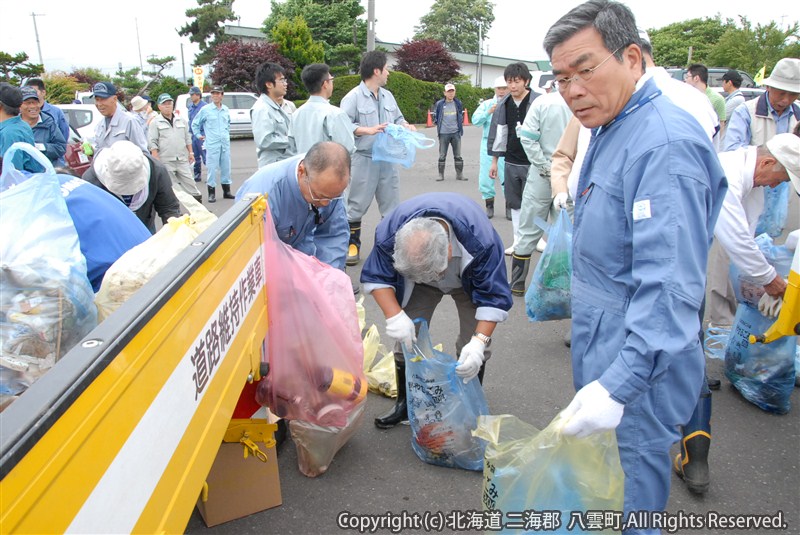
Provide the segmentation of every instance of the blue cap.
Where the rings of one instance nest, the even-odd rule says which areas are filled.
[[[108,98],[116,95],[117,91],[116,87],[112,83],[108,82],[97,82],[93,87],[92,93],[94,97],[104,98]]]
[[[30,86],[25,86],[20,89],[22,96],[22,100],[23,102],[30,99],[38,99],[38,94],[35,88]]]
[[[189,93],[190,95],[195,94],[202,95],[202,91],[197,86],[193,86],[189,89]]]

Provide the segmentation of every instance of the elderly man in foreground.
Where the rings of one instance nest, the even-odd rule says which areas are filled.
[[[450,193],[431,193],[418,196],[402,203],[382,220],[376,229],[375,244],[362,269],[361,280],[365,292],[371,294],[386,317],[386,333],[397,342],[394,352],[398,389],[398,397],[394,408],[386,415],[375,419],[375,425],[380,428],[390,428],[407,419],[405,368],[401,342],[410,348],[417,336],[412,318],[423,318],[429,323],[436,308],[445,294],[451,296],[455,303],[459,318],[459,333],[454,345],[459,358],[456,372],[465,382],[477,376],[482,383],[485,362],[491,355],[489,348],[496,324],[506,320],[512,303],[505,265],[502,241],[477,203],[461,195]]]

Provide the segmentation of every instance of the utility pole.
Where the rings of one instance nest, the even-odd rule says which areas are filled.
[[[184,83],[187,83],[188,81],[186,74],[184,55],[183,43],[180,44],[181,54],[181,59],[182,67],[183,79]]]
[[[37,14],[32,11],[31,15],[33,22],[35,33],[36,42],[37,46],[40,63],[44,68],[43,58],[41,49],[40,42],[36,20],[36,16],[45,16],[42,14]]]
[[[476,87],[482,87],[482,52],[483,44],[482,25],[482,21],[479,21],[479,46],[477,58]]]
[[[141,50],[140,38],[139,37],[138,18],[135,18],[135,23],[137,40],[137,44],[140,63],[140,78],[144,81],[144,73],[142,57]]]
[[[368,52],[375,50],[375,0],[368,0],[368,7],[367,11],[368,19],[367,50]]]

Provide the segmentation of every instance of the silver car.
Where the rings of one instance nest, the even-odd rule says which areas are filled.
[[[230,115],[231,121],[230,129],[231,137],[253,137],[250,113],[250,109],[256,101],[258,96],[253,93],[237,92],[223,93],[222,103],[228,107]],[[177,96],[175,108],[177,114],[188,119],[187,103],[189,99],[188,93]],[[203,93],[202,99],[206,102],[210,104],[210,93]]]

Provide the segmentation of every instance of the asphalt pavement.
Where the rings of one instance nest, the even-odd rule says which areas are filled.
[[[411,427],[399,426],[390,430],[377,430],[371,420],[392,408],[393,400],[369,393],[363,423],[349,442],[339,451],[325,475],[309,479],[298,472],[295,446],[287,439],[278,454],[283,505],[208,529],[195,509],[186,530],[190,533],[327,534],[345,532],[337,526],[337,519],[344,510],[357,515],[374,515],[481,510],[482,473],[431,466],[420,461],[411,450]],[[800,534],[800,446],[799,389],[795,388],[791,397],[793,410],[783,417],[767,413],[743,399],[724,377],[721,361],[708,361],[710,376],[722,378],[722,389],[713,393],[712,444],[710,464],[712,482],[709,492],[701,497],[690,494],[678,477],[672,477],[672,489],[667,509],[670,513],[738,515],[772,515],[783,512],[787,528],[780,533]],[[493,356],[487,365],[484,388],[491,414],[512,414],[542,430],[574,396],[569,351],[562,341],[569,328],[569,320],[530,324],[526,316],[523,298],[515,297],[509,320],[497,327],[493,339]],[[481,129],[467,126],[462,144],[466,182],[456,181],[451,154],[448,159],[445,182],[435,182],[438,147],[419,151],[413,168],[400,170],[401,200],[432,191],[449,191],[466,195],[482,204],[477,181]],[[434,343],[442,343],[451,354],[459,326],[453,302],[445,298],[433,318],[431,332]],[[255,148],[251,139],[232,141],[233,191],[256,170]],[[507,246],[512,242],[511,222],[504,219],[502,193],[498,192],[495,218],[491,221]],[[363,251],[366,256],[373,244],[374,229],[380,218],[375,203],[363,220]],[[365,298],[367,326],[375,323],[383,334],[384,318],[372,299]],[[694,533],[762,533],[757,530],[705,529]],[[233,201],[223,200],[218,188],[218,201],[210,209],[220,215]],[[797,226],[799,215],[795,196],[789,218]],[[356,281],[361,267],[348,268],[349,275]],[[429,137],[436,138],[435,129],[419,129]],[[399,533],[423,533],[408,528]],[[440,533],[453,533],[445,527]]]

